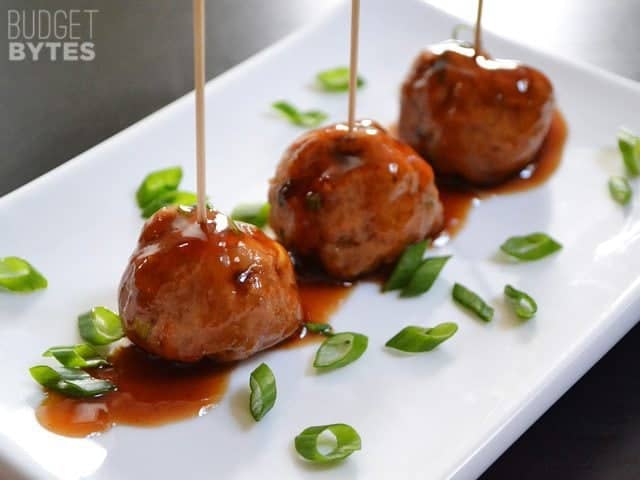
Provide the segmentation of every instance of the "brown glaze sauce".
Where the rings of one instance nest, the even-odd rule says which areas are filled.
[[[219,402],[227,389],[229,375],[235,364],[216,365],[206,360],[195,365],[183,365],[159,359],[134,346],[126,346],[115,351],[110,357],[111,367],[89,371],[94,376],[112,381],[117,386],[118,390],[98,398],[88,399],[68,398],[49,390],[45,399],[36,411],[37,420],[49,430],[62,435],[73,437],[82,437],[105,431],[116,425],[155,426],[203,414]]]
[[[342,304],[347,298],[351,292],[353,287],[353,283],[334,283],[319,281],[303,281],[299,285],[300,298],[304,313],[305,323],[330,323],[330,317]],[[320,334],[311,333],[304,326],[298,333],[278,346],[277,348],[286,349],[297,348],[305,345],[322,342],[326,337]]]

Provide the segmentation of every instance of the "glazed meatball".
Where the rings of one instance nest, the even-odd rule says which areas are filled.
[[[272,206],[270,224],[283,244],[298,257],[311,258],[316,261],[332,276],[339,279],[352,279],[374,270],[397,259],[406,246],[438,231],[442,222],[442,210],[431,167],[410,147],[394,139],[382,128],[371,120],[359,121],[352,134],[344,123],[309,132],[297,140],[284,154],[270,187],[269,199]]]
[[[419,55],[402,87],[401,111],[398,128],[400,137],[428,160],[439,175],[460,177],[473,184],[484,185],[496,184],[517,173],[534,160],[550,127],[554,109],[553,87],[544,73],[512,61],[493,60],[483,56],[474,57],[474,50],[454,42],[448,42],[430,48]]]
[[[147,221],[120,284],[119,307],[126,336],[142,349],[166,359],[184,362],[194,362],[206,357],[223,362],[243,359],[282,341],[296,332],[302,325],[302,312],[292,265],[288,254],[279,244],[251,225],[232,221],[220,213],[209,210],[206,224],[198,224],[195,209],[182,207],[165,207]]]

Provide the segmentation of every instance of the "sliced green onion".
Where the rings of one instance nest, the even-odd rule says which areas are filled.
[[[533,233],[525,236],[518,236],[512,237],[505,241],[500,247],[502,251],[511,256],[524,261],[531,261],[540,259],[552,254],[562,249],[562,245],[546,234],[542,233]]]
[[[305,323],[304,326],[308,332],[316,334],[321,334],[327,336],[333,336],[333,328],[330,324],[318,323]]]
[[[191,206],[197,203],[197,196],[195,193],[183,191],[169,191],[161,194],[155,198],[142,209],[142,218],[148,218],[165,206],[174,205],[182,205]]]
[[[466,24],[457,24],[457,26],[456,24],[452,30],[451,37],[451,38],[455,40],[460,40],[460,36],[461,32],[466,31],[472,33],[474,32],[474,28]]]
[[[629,173],[634,176],[640,175],[640,137],[625,129],[621,129],[618,134],[618,146],[623,158],[623,161]]]
[[[401,296],[404,297],[414,297],[425,293],[430,290],[433,284],[448,261],[452,257],[448,256],[444,256],[440,257],[433,257],[425,259],[420,265],[413,275],[410,281],[402,291]]]
[[[59,363],[68,368],[90,368],[108,365],[110,364],[91,346],[87,344],[81,344],[73,346],[68,346],[50,347],[42,356],[55,358]]]
[[[95,397],[106,393],[115,390],[115,385],[106,380],[98,379],[93,377],[84,371],[79,369],[60,368],[56,369],[44,365],[40,365],[30,368],[30,373],[36,382],[49,389],[58,392],[66,396],[77,397]]]
[[[136,193],[137,204],[141,208],[145,208],[151,201],[168,192],[177,190],[183,175],[181,167],[171,167],[166,169],[161,170],[150,173],[142,182]]]
[[[509,285],[506,285],[504,291],[505,296],[507,300],[513,307],[517,316],[522,319],[529,319],[536,315],[537,309],[537,305],[533,298],[524,292],[520,291]]]
[[[458,328],[457,324],[453,323],[443,323],[431,328],[427,328],[416,326],[409,326],[403,329],[386,343],[386,346],[403,352],[414,353],[427,352],[432,350],[440,344],[450,338],[457,332]]]
[[[272,107],[285,117],[289,122],[297,126],[308,128],[317,127],[328,118],[328,115],[323,112],[316,110],[312,110],[304,112],[300,111],[296,107],[289,103],[284,101],[279,101],[272,104]]]
[[[422,262],[423,255],[427,248],[428,242],[424,240],[406,248],[397,263],[390,277],[383,287],[383,291],[390,291],[404,288],[410,281],[416,271]]]
[[[615,176],[610,178],[608,185],[611,196],[615,201],[622,205],[628,204],[631,199],[632,195],[632,190],[630,185],[627,179],[619,176]]]
[[[246,204],[237,206],[231,213],[231,219],[255,225],[259,228],[265,227],[268,223],[270,211],[270,203],[265,203],[263,204]]]
[[[232,231],[237,234],[242,234],[242,230],[236,221],[231,217],[227,217],[228,223],[228,229]]]
[[[95,307],[90,311],[78,317],[78,323],[80,336],[87,342],[92,345],[106,345],[118,340],[124,336],[121,319],[118,315],[104,307]]]
[[[275,378],[271,369],[264,363],[263,363],[250,374],[250,410],[253,417],[256,421],[260,421],[275,404],[277,394]]]
[[[196,209],[196,205],[178,205],[177,208],[177,213],[187,216],[193,213]],[[207,208],[211,208],[209,204],[207,204]]]
[[[344,367],[360,358],[367,348],[368,344],[368,338],[361,334],[349,332],[336,334],[326,339],[317,351],[314,362],[314,367],[321,370],[331,370]]]
[[[322,207],[322,197],[319,193],[311,191],[306,193],[305,198],[305,208],[310,211],[315,212],[319,211]]]
[[[361,449],[361,439],[355,429],[348,425],[344,424],[331,424],[333,425],[315,426],[307,428],[295,438],[295,447],[297,452],[305,459],[311,462],[318,463],[327,463],[342,460],[351,455],[352,453]],[[329,447],[330,450],[326,453],[320,453],[319,446]]]
[[[457,283],[453,287],[453,299],[464,308],[472,312],[485,322],[491,321],[494,313],[494,309],[483,301],[476,293]]]
[[[44,276],[25,260],[17,257],[6,257],[0,259],[0,290],[6,290],[18,293],[27,293],[46,288],[48,283]]]
[[[345,92],[349,90],[350,70],[348,67],[338,67],[323,71],[317,74],[316,78],[321,88],[328,92]],[[362,77],[358,75],[357,80],[357,88],[362,88],[366,83]]]

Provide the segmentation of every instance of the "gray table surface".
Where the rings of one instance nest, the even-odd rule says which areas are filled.
[[[9,62],[6,53],[0,55],[0,144],[4,147],[0,159],[0,196],[37,177],[179,97],[192,88],[191,2],[184,0],[3,0],[0,16],[6,22],[9,9],[98,9],[93,29],[97,55],[94,62]],[[488,479],[538,478],[640,479],[640,377],[634,369],[640,355],[640,327],[635,328],[510,448],[482,477]],[[485,0],[485,26],[493,31],[561,56],[579,59],[640,82],[640,0],[542,0],[526,2],[515,0]],[[326,11],[336,0],[208,0],[208,78],[212,78]],[[471,20],[475,9],[473,0],[431,0],[432,4]],[[7,52],[6,35],[1,35],[2,52]]]

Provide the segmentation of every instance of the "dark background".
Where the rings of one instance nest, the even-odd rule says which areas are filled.
[[[93,29],[97,58],[92,62],[9,62],[6,53],[0,53],[0,196],[70,159],[192,89],[192,61],[191,2],[187,0],[1,0],[0,21],[5,31],[8,9],[98,8]],[[511,447],[482,477],[488,479],[538,479],[542,478],[585,479],[640,479],[640,378],[635,369],[640,355],[640,327],[635,328]],[[494,31],[561,56],[581,59],[635,80],[640,80],[640,0],[540,0],[533,2],[506,0],[485,0],[485,25]],[[208,0],[208,78],[212,78],[326,11],[339,0]],[[474,17],[474,0],[431,0],[436,5],[470,19]],[[0,46],[7,53],[7,35],[0,33]]]

